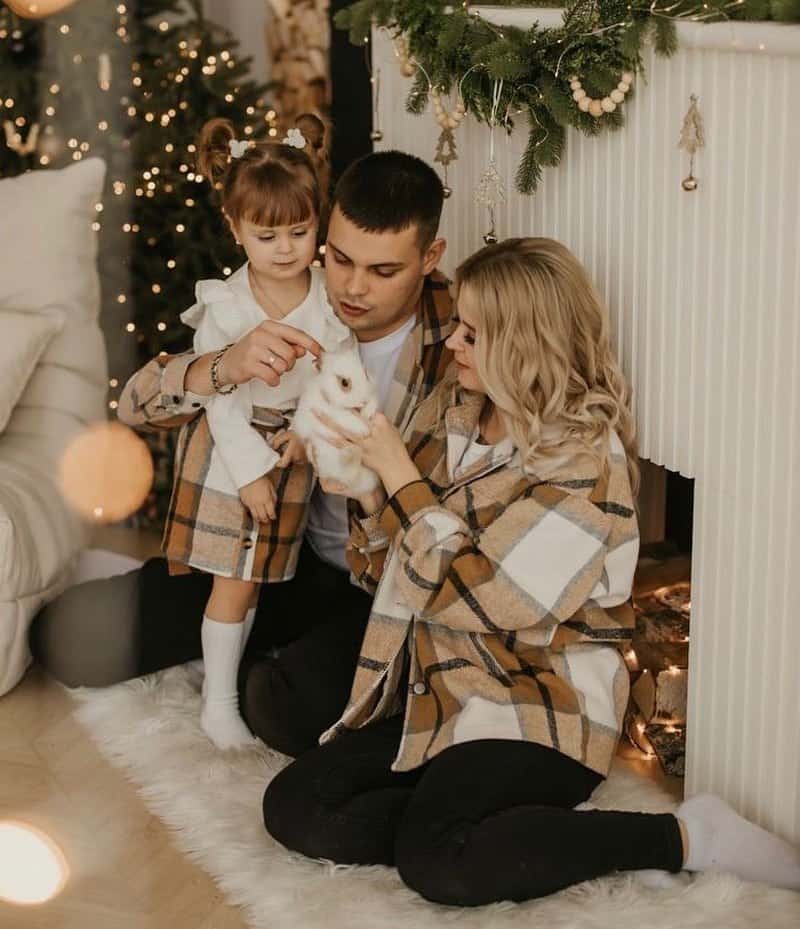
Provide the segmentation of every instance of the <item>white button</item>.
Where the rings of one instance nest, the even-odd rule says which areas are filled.
[[[413,685],[413,692],[417,695],[421,695],[425,694],[427,689],[425,684],[421,682],[418,682]]]
[[[366,548],[364,547],[358,547],[358,552],[363,555],[366,554]]]

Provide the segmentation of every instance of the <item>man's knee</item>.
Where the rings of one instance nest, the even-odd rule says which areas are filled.
[[[241,714],[253,733],[269,747],[292,757],[297,757],[317,745],[319,737],[324,730],[323,725],[305,704],[302,688],[298,691],[279,659],[271,656],[254,656],[241,664],[239,678],[239,700]]]
[[[42,609],[33,622],[30,635],[31,650],[37,661],[58,680],[70,687],[82,686],[95,687],[108,686],[136,675],[138,660],[139,569],[123,575],[91,581],[71,587]]]

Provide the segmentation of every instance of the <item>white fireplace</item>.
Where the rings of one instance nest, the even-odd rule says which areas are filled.
[[[800,25],[735,23],[709,25],[679,24],[680,51],[668,60],[646,52],[647,82],[637,78],[635,98],[626,106],[626,128],[590,139],[570,130],[562,165],[545,169],[539,192],[531,198],[514,192],[513,177],[527,137],[525,123],[509,138],[496,129],[496,152],[510,199],[497,212],[498,236],[549,235],[567,244],[586,265],[610,308],[616,351],[633,386],[642,457],[695,480],[687,764],[686,792],[717,791],[750,818],[800,843],[800,609],[790,586],[800,577],[800,126],[797,95],[800,84]],[[449,241],[445,271],[482,245],[488,226],[486,210],[473,202],[473,191],[488,160],[489,131],[468,118],[455,133],[460,159],[449,167],[452,197],[446,201],[442,232]],[[438,130],[432,115],[412,116],[404,110],[410,81],[402,76],[387,34],[374,34],[373,73],[379,80],[378,117],[384,137],[380,147],[408,150],[432,163]],[[691,93],[696,94],[705,121],[706,147],[696,158],[697,191],[684,192],[680,181],[688,174],[688,157],[676,147]],[[559,11],[478,7],[480,13],[500,24],[530,25],[534,21],[559,22]]]

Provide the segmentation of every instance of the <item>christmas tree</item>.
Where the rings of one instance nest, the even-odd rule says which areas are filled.
[[[158,353],[179,351],[190,345],[190,333],[178,317],[192,302],[197,279],[227,276],[242,261],[233,241],[223,228],[218,203],[206,180],[195,168],[195,143],[203,122],[218,115],[231,119],[243,138],[259,139],[277,135],[276,114],[265,101],[266,87],[249,79],[249,59],[237,57],[237,44],[228,31],[204,18],[201,0],[126,0],[117,4],[103,0],[82,0],[44,21],[22,19],[0,5],[0,101],[5,143],[0,145],[0,177],[13,176],[27,170],[59,168],[86,157],[101,156],[108,165],[106,189],[96,208],[102,302],[101,322],[108,339],[110,370],[109,409],[116,409],[116,397],[132,370]],[[169,488],[170,439],[162,438],[156,450],[156,482],[148,517],[155,521],[163,511]]]

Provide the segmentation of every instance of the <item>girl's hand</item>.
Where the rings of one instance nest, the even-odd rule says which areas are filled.
[[[289,467],[293,464],[297,464],[302,465],[308,463],[308,460],[303,442],[300,439],[293,431],[284,429],[279,431],[274,437],[272,441],[272,448],[277,451],[283,450],[281,457],[276,466],[283,469]]]
[[[261,523],[276,520],[276,492],[267,474],[239,489],[240,500],[248,510],[254,520]]]
[[[383,413],[375,413],[369,422],[371,432],[366,436],[359,436],[344,429],[331,418],[314,409],[314,414],[320,422],[338,437],[333,443],[338,447],[344,448],[351,444],[360,447],[362,454],[362,463],[376,472],[384,484],[387,494],[391,496],[404,485],[420,479],[421,475],[409,455],[404,441],[398,430]]]

